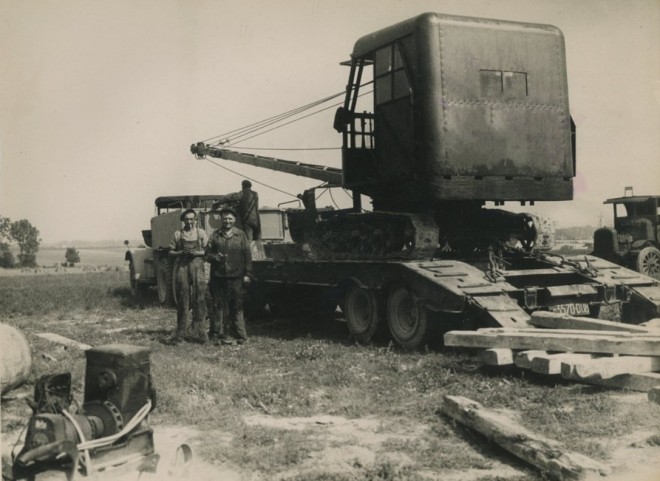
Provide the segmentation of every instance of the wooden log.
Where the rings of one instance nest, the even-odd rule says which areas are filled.
[[[515,357],[514,362],[517,367],[524,369],[531,369],[533,359],[539,356],[548,355],[547,351],[536,350],[520,351]]]
[[[481,404],[461,396],[444,396],[443,403],[441,410],[450,417],[466,425],[484,435],[488,439],[518,457],[539,468],[551,478],[557,480],[580,480],[594,474],[606,475],[610,470],[608,466],[581,454],[569,451],[562,443],[546,438],[531,431],[520,425],[510,417],[494,410],[485,408]]]
[[[537,329],[538,332],[517,332],[513,330],[502,332],[460,331],[449,331],[444,336],[444,342],[446,346],[474,347],[487,348],[507,348],[517,350],[538,350],[562,352],[611,353],[637,355],[660,356],[660,337],[644,335],[639,335],[623,338],[614,336],[556,333],[552,330]]]
[[[489,349],[483,350],[480,354],[480,359],[482,363],[487,365],[494,366],[500,366],[513,365],[514,353],[511,349],[501,348],[495,349]]]
[[[535,326],[547,328],[560,329],[600,330],[603,331],[619,331],[635,333],[644,333],[653,332],[652,328],[644,326],[627,324],[618,322],[582,317],[564,315],[559,313],[544,311],[537,311],[531,314],[530,323]]]
[[[561,371],[562,376],[569,379],[580,380],[591,378],[609,379],[618,375],[646,372],[651,372],[660,370],[660,357],[636,356],[619,356],[610,358],[603,358],[573,362],[568,361],[562,362]]]
[[[531,363],[531,370],[536,373],[550,375],[556,375],[561,374],[561,366],[562,362],[569,363],[575,363],[595,358],[595,354],[579,353],[558,353],[556,354],[550,354],[543,356],[536,356]]]
[[[649,390],[647,396],[649,401],[654,402],[660,404],[660,385],[654,387]]]
[[[49,333],[37,333],[36,336],[40,337],[47,340],[69,347],[75,348],[83,351],[88,349],[92,347],[92,346],[67,338],[58,334],[47,332]]]

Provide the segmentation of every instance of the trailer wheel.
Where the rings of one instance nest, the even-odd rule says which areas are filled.
[[[395,342],[405,349],[413,350],[419,347],[426,338],[428,331],[428,311],[424,306],[418,305],[415,297],[406,286],[398,284],[393,287],[389,292],[387,300],[387,318],[389,330]]]
[[[158,261],[157,282],[157,287],[158,297],[161,304],[170,305],[174,305],[173,282],[174,284],[173,273],[173,263],[171,259],[167,258],[163,258]]]
[[[361,343],[366,343],[370,341],[377,330],[381,319],[381,312],[380,303],[377,294],[367,289],[352,284],[349,288],[345,297],[344,308],[344,312],[349,330],[352,338]]]
[[[637,269],[639,272],[651,277],[660,278],[660,250],[654,247],[650,246],[642,249],[639,253],[636,262]]]

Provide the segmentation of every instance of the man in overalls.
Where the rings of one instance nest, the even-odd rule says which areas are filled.
[[[177,326],[173,341],[177,343],[182,341],[189,333],[189,311],[192,303],[193,317],[191,334],[202,342],[208,341],[208,336],[206,331],[205,276],[203,259],[208,242],[208,236],[204,230],[196,227],[196,212],[192,209],[187,209],[182,213],[180,218],[184,225],[182,229],[175,232],[171,242],[169,255],[176,258],[174,274],[177,305]]]

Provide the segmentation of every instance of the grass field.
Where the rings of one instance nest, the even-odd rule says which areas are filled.
[[[323,321],[306,316],[253,320],[248,323],[250,342],[240,347],[187,344],[175,346],[167,344],[175,322],[175,311],[157,305],[155,296],[137,300],[130,297],[125,272],[110,271],[69,276],[46,275],[0,278],[0,310],[3,322],[21,328],[32,345],[33,368],[29,384],[10,393],[32,392],[32,384],[42,374],[71,370],[74,377],[76,399],[83,400],[84,354],[36,337],[39,332],[53,332],[90,345],[121,343],[148,346],[151,350],[152,371],[158,395],[158,406],[149,418],[156,431],[178,427],[189,431],[198,457],[212,473],[208,479],[293,480],[300,481],[399,480],[516,481],[545,479],[541,474],[438,413],[443,394],[467,396],[489,407],[512,411],[526,427],[563,442],[573,450],[611,464],[623,474],[657,455],[660,429],[660,406],[650,403],[640,394],[612,391],[541,377],[517,370],[485,369],[470,352],[430,349],[416,353],[401,352],[386,341],[364,347],[351,342],[341,319]],[[25,403],[9,398],[2,401],[2,442],[16,437],[30,412]]]

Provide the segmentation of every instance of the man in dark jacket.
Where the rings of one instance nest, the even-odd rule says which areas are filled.
[[[209,240],[207,252],[207,259],[211,263],[210,288],[213,301],[214,312],[210,328],[210,337],[218,339],[226,344],[233,344],[234,340],[242,345],[247,339],[243,312],[244,286],[249,284],[252,273],[252,261],[249,241],[243,231],[235,227],[237,214],[233,209],[225,208],[221,210],[221,228],[215,231]]]
[[[238,213],[240,217],[242,228],[247,236],[248,240],[258,240],[260,237],[260,230],[259,205],[258,194],[251,189],[252,185],[249,180],[242,180],[242,187],[241,196],[238,202]]]
[[[237,192],[218,197],[218,202],[212,207],[216,209],[223,203],[229,202],[237,206],[237,213],[240,229],[244,231],[248,240],[258,240],[261,236],[261,229],[259,213],[259,200],[258,195],[255,191],[251,190],[252,184],[249,180],[242,180],[242,190]]]

